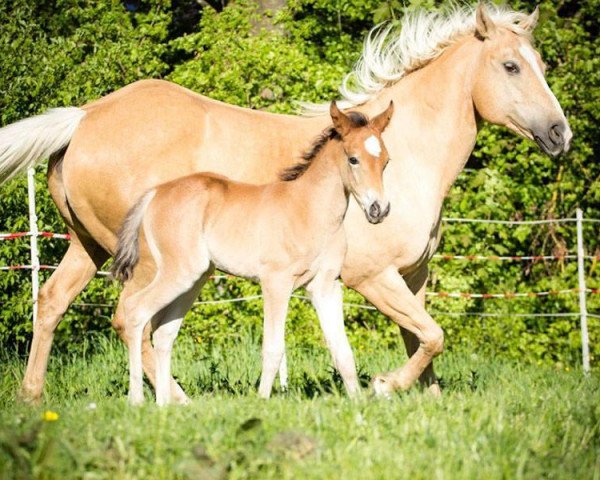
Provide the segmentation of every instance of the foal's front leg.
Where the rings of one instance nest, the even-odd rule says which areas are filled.
[[[331,275],[326,272],[322,275],[318,275],[307,285],[306,289],[316,310],[325,339],[332,356],[335,367],[341,375],[346,389],[349,396],[354,397],[360,393],[360,386],[358,381],[354,357],[345,330],[343,312],[343,297],[341,284],[335,279],[335,275]]]
[[[262,371],[259,389],[259,395],[264,398],[269,398],[276,375],[281,363],[285,348],[285,325],[289,301],[293,288],[293,279],[289,277],[280,275],[261,280],[264,302],[264,321],[262,355]]]

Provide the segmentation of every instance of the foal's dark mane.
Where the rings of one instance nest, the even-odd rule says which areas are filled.
[[[283,170],[279,176],[282,181],[292,181],[302,176],[308,169],[319,153],[330,140],[340,140],[341,136],[332,125],[324,130],[313,142],[310,148],[301,155],[302,160],[296,164]],[[348,112],[347,117],[351,120],[352,128],[360,128],[368,125],[369,121],[365,115],[359,112]]]

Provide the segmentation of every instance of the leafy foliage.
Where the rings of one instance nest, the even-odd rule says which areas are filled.
[[[398,19],[415,7],[436,8],[449,2],[413,0],[406,2],[291,0],[278,12],[266,12],[247,0],[235,1],[218,11],[208,6],[189,14],[184,1],[146,0],[133,12],[119,2],[79,0],[39,1],[16,0],[0,5],[0,116],[3,125],[53,106],[84,104],[139,78],[166,78],[216,99],[244,106],[278,112],[293,112],[296,100],[329,100],[360,53],[362,39],[374,22]],[[597,22],[600,0],[584,2],[541,2],[541,19],[536,32],[537,45],[548,65],[548,81],[568,115],[575,135],[571,153],[556,160],[545,156],[533,145],[498,127],[483,126],[473,156],[449,194],[444,214],[450,217],[521,219],[572,217],[578,205],[586,217],[600,217],[599,119],[600,47]],[[431,312],[469,313],[480,312],[506,314],[500,318],[434,314],[446,331],[448,349],[482,352],[539,362],[572,364],[578,361],[580,346],[577,318],[514,316],[531,313],[578,312],[577,297],[573,295],[509,300],[430,299]],[[498,263],[436,261],[432,264],[431,290],[474,292],[536,291],[577,287],[575,262]],[[510,228],[503,226],[447,224],[440,251],[458,254],[522,255],[575,252],[575,228],[570,224]],[[196,306],[185,324],[185,333],[202,343],[219,344],[251,331],[258,336],[262,317],[260,300],[230,304]],[[91,331],[109,335],[109,319],[118,296],[118,287],[105,278],[96,278],[75,302],[97,305],[71,307],[60,327],[57,339],[62,348],[77,346]],[[26,271],[0,272],[0,339],[21,351],[30,337],[30,283]],[[399,346],[397,329],[379,313],[351,306],[346,311],[349,332],[354,348],[360,351],[375,341],[380,345]],[[20,178],[0,187],[0,231],[28,231],[25,179]],[[303,299],[291,301],[288,342],[293,346],[322,343],[315,315]],[[212,282],[203,291],[202,300],[258,295],[258,286],[245,281],[229,279]],[[43,173],[37,172],[39,229],[61,232],[65,229],[46,191]],[[2,265],[29,264],[27,241],[0,242],[0,256]],[[63,241],[41,239],[42,263],[57,264],[66,248]],[[585,224],[587,254],[600,254],[598,224]],[[589,321],[594,360],[600,355],[600,322],[593,318]],[[587,285],[600,288],[597,263],[586,262]],[[346,301],[357,305],[365,302],[357,293],[346,291]],[[589,311],[600,311],[599,296],[588,296]],[[535,2],[517,1],[512,7],[532,10]],[[189,22],[198,15],[198,25]]]

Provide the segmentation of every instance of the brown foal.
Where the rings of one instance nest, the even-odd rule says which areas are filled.
[[[390,101],[389,107],[370,121],[362,113],[343,114],[333,102],[330,109],[333,126],[325,130],[300,163],[283,171],[282,181],[258,186],[233,181],[217,174],[201,173],[183,177],[161,185],[146,192],[128,214],[120,233],[113,272],[127,283],[128,296],[124,304],[126,334],[129,342],[130,376],[129,400],[133,405],[143,402],[142,338],[146,325],[152,321],[154,347],[156,352],[156,401],[160,406],[171,402],[171,384],[170,362],[172,346],[185,315],[215,267],[230,274],[261,281],[264,299],[264,332],[262,352],[262,373],[258,394],[268,399],[284,353],[284,328],[289,299],[294,289],[305,285],[318,312],[328,346],[349,394],[356,394],[359,389],[352,352],[344,330],[340,299],[333,304],[328,301],[340,274],[346,250],[343,222],[352,193],[371,224],[381,223],[390,211],[390,205],[384,194],[382,176],[389,156],[380,136],[392,116],[393,105]]]

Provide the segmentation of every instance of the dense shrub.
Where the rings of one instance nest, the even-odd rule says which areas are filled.
[[[360,54],[362,39],[374,22],[400,19],[406,10],[417,7],[436,8],[445,2],[413,0],[409,2],[290,0],[284,9],[261,18],[255,5],[247,1],[233,2],[219,12],[207,6],[199,11],[200,22],[190,28],[181,3],[158,0],[145,1],[132,13],[119,2],[75,0],[29,2],[17,0],[0,4],[0,117],[3,125],[53,106],[83,104],[140,78],[166,78],[214,98],[244,106],[278,112],[293,112],[296,100],[327,100],[333,97],[342,78]],[[448,197],[444,216],[510,219],[573,217],[576,206],[583,208],[587,217],[600,217],[600,168],[596,162],[599,146],[598,123],[600,112],[598,19],[600,0],[561,3],[559,11],[549,0],[541,3],[541,19],[536,34],[539,49],[549,66],[548,81],[568,114],[575,136],[571,153],[556,160],[545,156],[534,145],[498,127],[483,126],[474,154]],[[577,312],[577,296],[505,301],[432,299],[428,307],[435,312],[470,312],[507,313],[504,318],[435,314],[446,331],[448,348],[482,352],[535,361],[577,363],[580,346],[577,318],[513,316],[534,312]],[[470,263],[433,261],[431,290],[483,292],[530,291],[577,287],[575,262],[501,263]],[[517,227],[448,224],[440,251],[461,254],[547,254],[575,250],[574,225]],[[184,331],[201,342],[218,342],[239,337],[241,330],[255,330],[261,323],[261,303],[252,302],[194,307]],[[75,302],[98,305],[70,308],[59,329],[58,344],[67,349],[90,332],[108,333],[111,308],[102,305],[116,303],[118,288],[109,279],[96,278]],[[0,272],[0,340],[5,347],[23,351],[31,332],[30,282],[26,271]],[[347,324],[356,349],[398,344],[397,329],[380,314],[350,306]],[[26,179],[20,178],[0,187],[0,231],[27,231]],[[294,345],[322,342],[314,313],[301,299],[293,299],[288,340]],[[37,170],[39,227],[44,230],[63,231],[64,227],[46,191],[43,168]],[[219,280],[206,287],[202,299],[224,298],[259,294],[257,285],[238,280]],[[0,243],[1,265],[29,264],[27,242],[21,240]],[[65,250],[64,241],[40,240],[43,263],[57,264]],[[598,253],[598,225],[586,224],[585,232],[587,253]],[[590,318],[593,356],[600,355],[600,323]],[[586,262],[588,286],[600,287],[596,262]],[[589,296],[589,310],[600,311],[598,296]],[[532,9],[535,2],[514,2],[514,8]],[[346,292],[347,302],[363,303],[356,293]]]

